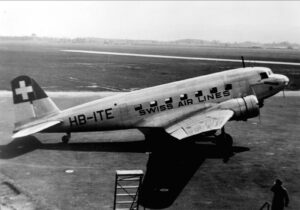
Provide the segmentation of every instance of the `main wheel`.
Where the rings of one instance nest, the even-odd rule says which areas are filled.
[[[226,163],[229,161],[230,157],[232,157],[234,155],[232,145],[233,145],[233,141],[232,137],[228,134],[226,133],[220,134],[222,135],[217,136],[216,143],[217,146],[220,150],[221,154],[223,158],[223,162]]]
[[[213,144],[214,142],[217,146],[226,147],[232,147],[233,143],[233,139],[232,138],[229,134],[225,133],[223,134],[221,134],[215,137],[217,138],[214,141],[213,139]]]
[[[226,146],[232,147],[233,143],[233,139],[232,138],[229,134],[225,133],[224,137],[222,138],[224,138],[223,141],[224,141]]]

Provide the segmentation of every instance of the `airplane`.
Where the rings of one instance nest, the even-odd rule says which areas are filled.
[[[270,68],[262,67],[244,67],[183,80],[129,92],[113,95],[63,110],[59,109],[35,80],[27,76],[20,76],[12,80],[11,84],[13,97],[15,120],[13,138],[19,138],[41,132],[49,133],[54,132],[67,134],[62,137],[62,143],[68,143],[72,133],[78,132],[104,131],[136,128],[137,129],[150,129],[161,128],[169,135],[179,140],[184,140],[192,136],[213,133],[221,131],[220,135],[216,136],[219,141],[226,141],[230,135],[225,132],[224,125],[231,120],[245,120],[258,116],[260,109],[264,104],[264,100],[283,90],[288,85],[289,80],[286,76],[273,73]]]

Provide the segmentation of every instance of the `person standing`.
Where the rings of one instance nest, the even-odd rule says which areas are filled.
[[[271,210],[282,210],[285,208],[283,207],[288,207],[289,202],[289,198],[287,190],[282,186],[282,182],[280,179],[276,179],[274,184],[271,189],[272,192],[274,193],[272,202],[272,206]]]

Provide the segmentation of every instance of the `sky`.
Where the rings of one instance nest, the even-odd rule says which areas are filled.
[[[228,42],[241,42],[245,41],[264,42],[279,42],[284,41],[300,43],[300,1],[195,1],[0,1],[0,36],[28,36],[34,33],[39,36],[56,37],[68,37],[72,38],[81,37],[115,38],[124,39],[155,40],[165,41],[183,39],[193,39],[216,40]]]

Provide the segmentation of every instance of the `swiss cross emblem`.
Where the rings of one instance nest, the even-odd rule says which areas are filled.
[[[21,95],[23,100],[27,100],[29,99],[29,95],[28,94],[32,92],[33,92],[33,90],[32,86],[26,86],[25,81],[19,81],[19,88],[16,88],[15,91],[16,95]]]

